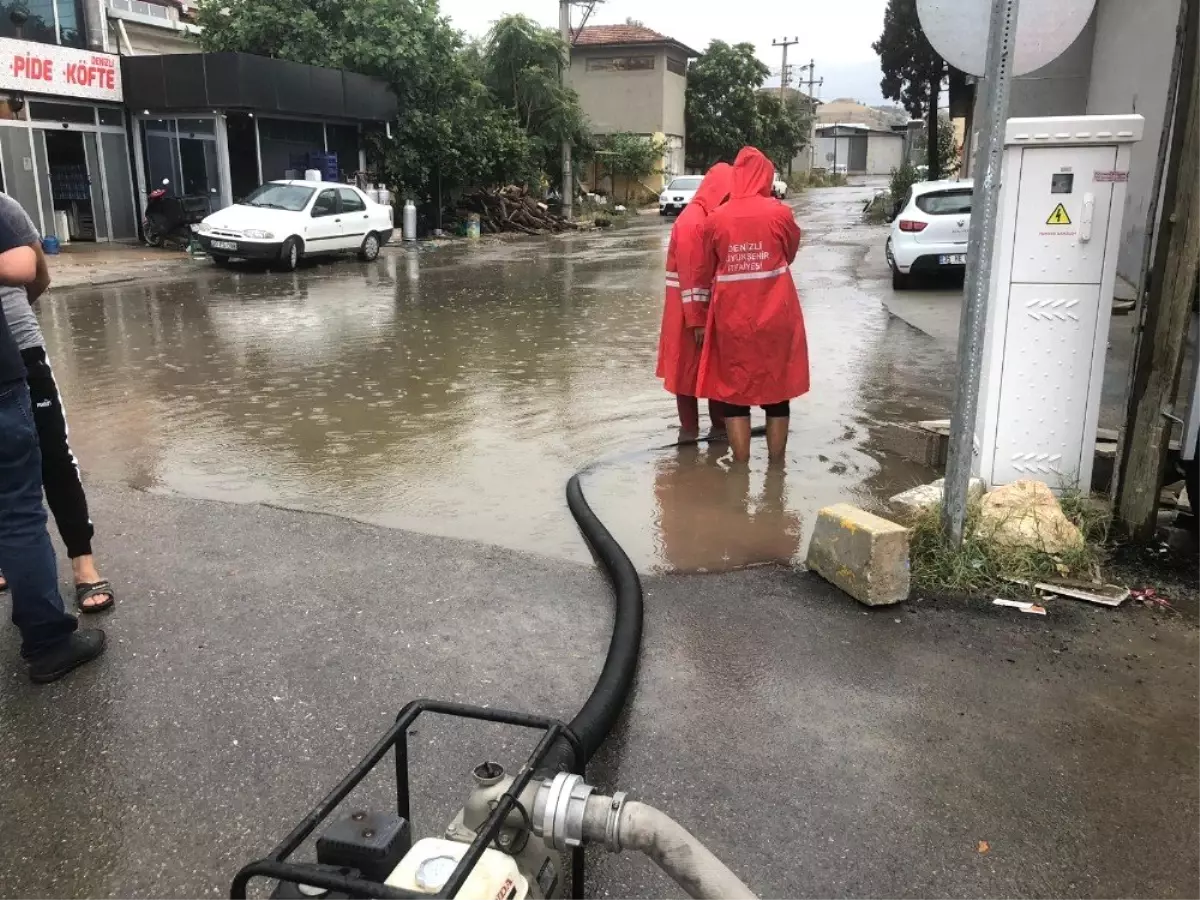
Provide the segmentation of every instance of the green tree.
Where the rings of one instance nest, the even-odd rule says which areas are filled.
[[[606,136],[596,153],[607,170],[614,175],[625,177],[624,201],[629,202],[631,183],[661,172],[662,161],[666,148],[666,142],[626,132],[618,132]]]
[[[760,134],[758,90],[769,75],[769,68],[755,56],[754,47],[750,42],[731,45],[715,39],[703,54],[689,66],[686,96],[687,165],[701,171],[722,160],[732,162],[741,148],[752,142]]]
[[[199,5],[200,42],[207,51],[240,51],[378,76],[388,81],[398,101],[399,115],[391,141],[380,132],[369,133],[368,142],[387,182],[399,197],[409,195],[423,202],[458,189],[526,178],[532,167],[530,143],[511,112],[496,103],[480,78],[476,57],[438,11],[437,0],[224,0]]]
[[[915,0],[887,0],[882,35],[872,46],[879,56],[883,75],[881,89],[885,97],[900,102],[913,118],[925,118],[928,135],[937,134],[938,107],[942,82],[949,70],[946,62],[932,47],[920,26]],[[927,154],[928,178],[934,181],[941,176],[941,163],[935,142],[929,142]]]
[[[750,142],[761,150],[774,164],[778,173],[786,173],[790,164],[802,147],[807,145],[809,130],[809,117],[803,113],[803,105],[797,96],[790,95],[787,102],[782,101],[775,91],[767,93],[759,92],[756,98],[757,116],[755,131]]]
[[[564,140],[571,140],[575,156],[582,160],[589,154],[592,144],[589,128],[575,92],[560,82],[564,48],[561,37],[553,30],[539,25],[523,15],[509,15],[499,19],[489,33],[482,49],[480,61],[482,78],[500,104],[513,112],[527,136],[535,162],[555,182],[561,180],[561,145]]]
[[[937,153],[939,177],[953,176],[958,170],[961,163],[953,124],[947,115],[941,114],[938,119],[937,132]],[[928,155],[928,141],[926,133],[922,133],[915,140],[915,148],[918,154]]]

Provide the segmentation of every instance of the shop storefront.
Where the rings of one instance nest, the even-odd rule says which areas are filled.
[[[119,57],[63,46],[0,38],[0,187],[22,204],[44,234],[58,236],[61,240],[92,241],[131,240],[137,238],[138,214],[133,191]]]
[[[167,180],[186,198],[206,198],[210,211],[230,204],[267,180],[304,176],[305,169],[316,168],[331,180],[347,180],[366,167],[364,128],[380,127],[396,115],[396,100],[384,82],[362,75],[244,54],[223,53],[133,57],[122,57],[127,106],[132,115],[135,175],[140,200]]]

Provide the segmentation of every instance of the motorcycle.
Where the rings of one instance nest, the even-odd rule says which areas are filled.
[[[209,202],[206,196],[176,197],[169,193],[170,179],[164,179],[161,187],[154,190],[149,194],[142,224],[145,242],[151,247],[160,247],[170,244],[185,248],[191,244],[193,227],[209,215]]]

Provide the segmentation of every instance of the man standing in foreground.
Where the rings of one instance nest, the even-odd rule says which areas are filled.
[[[4,319],[0,315],[0,567],[9,582],[12,598],[12,619],[22,635],[22,656],[28,662],[30,679],[38,683],[52,682],[102,654],[106,638],[100,629],[78,631],[76,618],[66,613],[58,587],[57,562],[46,526],[47,518],[42,501],[41,461],[26,375],[25,365]],[[0,285],[26,285],[36,278],[37,258],[33,249],[21,244],[20,238],[0,223]]]

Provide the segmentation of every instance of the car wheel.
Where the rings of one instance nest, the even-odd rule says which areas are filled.
[[[229,265],[230,257],[223,255],[210,254],[210,257],[215,266],[224,268]]]
[[[373,232],[366,235],[359,252],[359,258],[363,261],[369,262],[373,261],[378,257],[380,250],[380,241],[378,235]]]
[[[911,282],[911,277],[894,268],[892,270],[892,285],[893,289],[899,291],[909,289]]]
[[[299,240],[295,237],[289,237],[282,245],[278,262],[278,267],[281,271],[290,272],[295,271],[302,255],[302,252]]]

